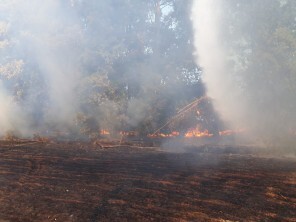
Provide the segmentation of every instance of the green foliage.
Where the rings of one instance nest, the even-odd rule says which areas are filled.
[[[86,67],[89,67],[88,62],[94,60],[93,74],[90,73],[93,79],[100,79],[103,74],[108,82],[108,87],[101,87],[99,81],[93,81],[93,85],[88,86],[93,92],[85,94],[88,98],[96,98],[98,109],[96,116],[101,116],[99,121],[106,122],[105,127],[113,129],[137,130],[144,134],[151,132],[171,116],[179,105],[203,94],[203,90],[199,80],[200,73],[194,62],[193,53],[191,24],[189,19],[190,1],[185,2],[175,1],[142,1],[138,2],[124,1],[112,1],[99,6],[96,1],[82,1],[79,10],[84,19],[87,32],[91,32],[88,41],[93,43],[91,51],[98,51],[91,53],[92,57],[86,59]],[[113,106],[105,106],[100,101],[112,102]]]

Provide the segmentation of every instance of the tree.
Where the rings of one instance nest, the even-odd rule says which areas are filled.
[[[188,14],[190,2],[172,1],[150,1],[139,2],[121,1],[112,1],[108,3],[98,3],[94,1],[82,1],[80,11],[86,24],[86,32],[92,32],[88,37],[88,42],[92,43],[90,52],[96,51],[97,60],[102,62],[93,63],[99,67],[94,67],[94,78],[99,78],[100,74],[96,70],[106,74],[106,79],[110,82],[109,86],[112,90],[106,94],[106,101],[112,101],[118,111],[113,115],[108,128],[113,128],[115,116],[121,116],[121,128],[126,129],[140,129],[144,134],[152,131],[174,114],[176,108],[185,104],[194,98],[203,95],[204,90],[200,80],[200,71],[194,62],[192,54],[192,31]]]
[[[228,40],[225,46],[229,54],[229,73],[236,82],[239,89],[241,101],[245,101],[249,108],[244,114],[247,124],[256,134],[261,136],[261,139],[274,144],[281,144],[293,140],[293,133],[296,129],[295,120],[296,102],[295,104],[296,92],[295,88],[296,84],[296,59],[295,55],[296,51],[296,29],[294,19],[296,15],[295,10],[296,5],[294,1],[283,1],[279,0],[271,1],[264,0],[259,2],[255,1],[244,2],[233,0],[227,5],[229,12],[225,18],[225,26],[222,33]]]
[[[112,131],[129,130],[138,130],[145,134],[151,132],[173,115],[177,108],[204,94],[204,89],[200,80],[201,70],[195,65],[192,53],[192,33],[189,13],[191,1],[171,0],[150,0],[140,1],[118,0],[105,1],[85,0],[71,0],[66,1],[48,0],[42,2],[35,0],[31,1],[28,8],[28,1],[1,1],[0,8],[3,12],[3,18],[11,27],[9,37],[3,36],[0,46],[6,47],[4,54],[10,55],[12,65],[1,60],[1,73],[10,79],[3,79],[9,95],[14,96],[21,111],[26,114],[30,131],[65,130],[75,132],[77,128],[81,127],[83,132],[94,135],[102,128]],[[5,70],[14,70],[9,73],[3,74]],[[15,46],[6,46],[11,41]]]

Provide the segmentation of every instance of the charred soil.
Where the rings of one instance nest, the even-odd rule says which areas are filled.
[[[106,149],[90,144],[79,142],[36,142],[8,143],[0,142],[0,222],[53,221],[79,221],[83,222],[106,221],[278,221],[296,221],[296,159],[282,158],[274,158],[255,155],[250,149],[240,147],[197,147],[189,149],[182,153],[174,153],[155,148],[116,147]]]

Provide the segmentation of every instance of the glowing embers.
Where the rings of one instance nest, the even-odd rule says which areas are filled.
[[[197,137],[195,138],[207,137],[211,137],[214,135],[208,132],[210,131],[207,130],[201,131],[197,128],[195,129],[191,129],[186,132],[184,136],[186,137],[184,138],[193,138]]]
[[[176,137],[180,135],[180,133],[176,131],[174,131],[168,134],[162,133],[150,134],[146,135],[150,138],[169,138]]]
[[[199,128],[191,128],[193,129],[189,129],[185,134],[181,134],[180,132],[176,131],[169,133],[164,133],[148,134],[147,136],[151,138],[172,138],[180,136],[182,136],[185,138],[209,138],[214,136],[214,134],[210,132],[206,129],[207,130],[202,130]],[[224,137],[241,134],[246,131],[244,129],[241,129],[237,130],[229,130],[219,131],[219,136]]]
[[[110,135],[110,131],[106,130],[107,129],[103,129],[101,130],[100,131],[100,135]]]
[[[176,131],[174,131],[166,133],[161,132],[148,134],[147,137],[152,138],[173,138],[177,137],[192,138],[209,138],[214,136],[214,134],[207,129],[203,130],[199,129],[201,128],[199,127],[195,128],[191,128],[184,133]],[[222,137],[232,136],[241,134],[245,132],[245,129],[239,129],[237,130],[227,130],[219,131],[219,136]],[[137,137],[140,135],[139,132],[135,131],[120,131],[118,134],[125,137]],[[102,129],[101,131],[100,129],[100,135],[106,136],[110,136],[111,135],[110,131],[106,129]]]
[[[202,131],[201,130],[197,128],[195,129],[189,129],[184,135],[185,138],[198,138],[207,137],[211,137],[214,135],[208,132],[210,131],[206,130]],[[172,138],[180,136],[180,132],[176,131],[172,131],[174,132],[168,133],[169,134],[164,133],[148,134],[147,136],[151,138]]]

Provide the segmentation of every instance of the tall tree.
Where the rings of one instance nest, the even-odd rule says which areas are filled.
[[[296,92],[295,88],[296,84],[296,32],[295,19],[296,13],[295,8],[296,6],[295,1],[289,0],[285,1],[279,0],[269,1],[265,0],[261,1],[252,1],[244,2],[233,0],[228,3],[229,12],[226,17],[226,26],[223,33],[229,41],[225,48],[229,50],[230,54],[229,64],[231,76],[236,81],[243,100],[247,99],[248,108],[250,107],[248,115],[253,130],[260,132],[262,139],[274,143],[274,144],[291,141],[296,128],[296,121],[295,117],[296,105],[295,100],[296,96]]]

